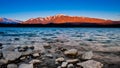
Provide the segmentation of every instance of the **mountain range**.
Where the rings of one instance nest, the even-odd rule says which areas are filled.
[[[0,18],[0,24],[20,24],[24,25],[29,24],[40,24],[44,25],[53,24],[57,25],[61,24],[65,24],[69,25],[67,24],[78,25],[82,25],[80,24],[84,25],[82,24],[87,25],[85,24],[89,25],[87,24],[92,25],[90,24],[94,25],[92,24],[99,25],[118,25],[119,24],[120,26],[120,21],[115,21],[102,19],[96,18],[84,17],[76,16],[72,16],[60,14],[53,16],[48,16],[44,18],[42,17],[35,18],[31,18],[25,21],[16,20],[14,19]]]
[[[3,24],[18,24],[22,23],[22,21],[13,19],[4,18],[0,18],[0,23]]]

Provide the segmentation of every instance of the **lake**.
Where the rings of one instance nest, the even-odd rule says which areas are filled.
[[[76,63],[76,59],[80,62],[78,63],[91,62],[87,64],[84,65],[89,65],[94,66],[98,65],[97,67],[103,64],[103,66],[104,64],[103,68],[120,68],[120,28],[20,28],[0,27],[0,61],[1,63],[7,61],[4,59],[12,60],[12,62],[9,62],[10,64],[14,62],[17,65],[21,66],[21,64],[27,63],[28,67],[30,62],[37,62],[39,63],[34,64],[33,67],[40,68],[56,68],[59,66],[55,64],[56,59],[58,60],[59,57],[63,57],[63,60],[64,58],[66,62],[69,58],[70,59],[74,62],[74,60],[75,60]],[[73,56],[71,57],[67,55],[66,54],[65,52],[69,53],[69,49],[71,54],[71,49],[73,54],[75,59],[74,58],[73,60]],[[7,68],[7,65],[2,65],[0,68]],[[90,57],[90,59],[87,59],[80,56],[84,56],[85,55],[86,57]],[[100,61],[102,64],[99,64]],[[93,61],[94,59],[94,63],[93,65]],[[76,65],[73,66],[77,67]],[[17,57],[17,61],[16,59]],[[40,63],[38,62],[40,61]],[[42,60],[42,64],[41,62]],[[102,66],[100,67],[101,68]]]
[[[95,45],[102,44],[100,45],[109,46],[120,46],[120,28],[10,28],[6,27],[8,28],[1,27],[0,30],[0,43],[3,43],[5,45],[32,45],[36,43],[47,42],[51,40],[53,40],[57,38],[62,39],[66,41],[66,40],[70,41],[69,40],[77,41],[78,44],[79,42],[80,41],[84,41],[80,43],[82,44],[87,43],[89,43]]]

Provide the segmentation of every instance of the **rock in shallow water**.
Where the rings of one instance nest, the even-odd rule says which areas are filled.
[[[73,56],[77,56],[78,50],[76,49],[72,49],[65,51],[64,54],[67,55]]]
[[[68,63],[69,62],[63,62],[61,66],[63,68],[67,67]]]
[[[0,64],[7,64],[8,62],[8,60],[2,59],[0,59]]]
[[[51,46],[48,44],[47,44],[43,46],[45,47],[43,48],[50,49],[51,49]]]
[[[78,59],[70,59],[65,61],[69,62],[67,63],[76,63],[80,60]]]
[[[2,51],[14,51],[16,47],[14,45],[10,46],[12,45],[8,46],[2,49]]]
[[[51,54],[46,54],[46,57],[53,58],[53,55]]]
[[[18,67],[21,68],[33,68],[33,64],[22,64]]]
[[[33,45],[34,47],[34,51],[36,51],[38,53],[45,53],[45,47],[44,49],[43,45]]]
[[[82,59],[86,60],[91,59],[92,59],[93,55],[93,53],[94,52],[91,51],[87,52],[82,55]]]
[[[34,52],[33,57],[39,57],[41,55],[39,53],[35,53]]]
[[[35,63],[39,63],[43,62],[37,59],[34,59],[29,62],[29,63],[33,64]]]
[[[54,61],[59,62],[63,62],[64,60],[64,58],[62,57],[58,58]]]
[[[103,66],[103,64],[97,61],[91,60],[89,60],[81,63],[77,63],[77,65],[82,67],[85,68],[102,68]]]
[[[15,64],[9,64],[8,63],[7,68],[17,68],[19,67]]]
[[[67,68],[74,68],[74,65],[72,64],[68,64]]]
[[[21,56],[21,53],[20,52],[8,51],[3,51],[3,56],[6,60],[13,61],[17,59]]]

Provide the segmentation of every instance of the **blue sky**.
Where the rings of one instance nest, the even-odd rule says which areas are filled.
[[[26,20],[30,18],[42,17],[49,16],[59,14],[64,14],[74,16],[82,16],[91,17],[107,19],[118,20],[120,20],[120,0],[0,0],[0,17],[12,18],[22,20]]]

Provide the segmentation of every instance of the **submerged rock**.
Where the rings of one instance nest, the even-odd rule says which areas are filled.
[[[44,49],[43,45],[34,45],[34,51],[36,51],[38,53],[45,53],[45,47]]]
[[[46,57],[53,58],[53,55],[51,54],[46,54]]]
[[[97,61],[91,60],[89,60],[81,63],[77,63],[77,65],[82,67],[85,68],[102,68],[103,66],[103,64]]]
[[[86,60],[91,59],[92,59],[93,55],[93,53],[94,52],[91,51],[87,52],[82,55],[82,59]]]
[[[0,59],[0,64],[7,64],[8,62],[8,60],[2,59]]]
[[[24,57],[21,57],[20,60],[25,60],[26,59],[25,55]]]
[[[63,68],[67,67],[68,63],[69,62],[63,62],[61,66]]]
[[[49,49],[52,47],[48,44],[43,46],[45,47],[43,48]]]
[[[63,62],[65,59],[62,57],[58,58],[54,61],[59,62]]]
[[[35,53],[34,52],[33,57],[39,57],[41,55],[39,53]]]
[[[33,68],[33,64],[22,64],[18,66],[20,67],[18,68]]]
[[[67,68],[74,68],[74,65],[72,64],[68,64]]]
[[[4,51],[3,54],[3,56],[6,60],[13,61],[17,59],[21,56],[21,53],[20,52],[8,51]]]
[[[70,59],[65,61],[69,62],[67,63],[76,63],[80,60],[78,59]]]
[[[34,59],[29,62],[29,63],[33,64],[35,63],[39,63],[43,62],[37,59]]]
[[[76,49],[72,49],[65,51],[64,54],[67,55],[73,56],[77,56],[78,50]]]
[[[7,68],[17,68],[19,67],[15,64],[9,64],[8,63]]]
[[[59,68],[61,68],[61,66],[56,67]]]
[[[8,46],[2,49],[4,50],[1,51],[14,51],[16,47],[12,45],[13,46]]]

